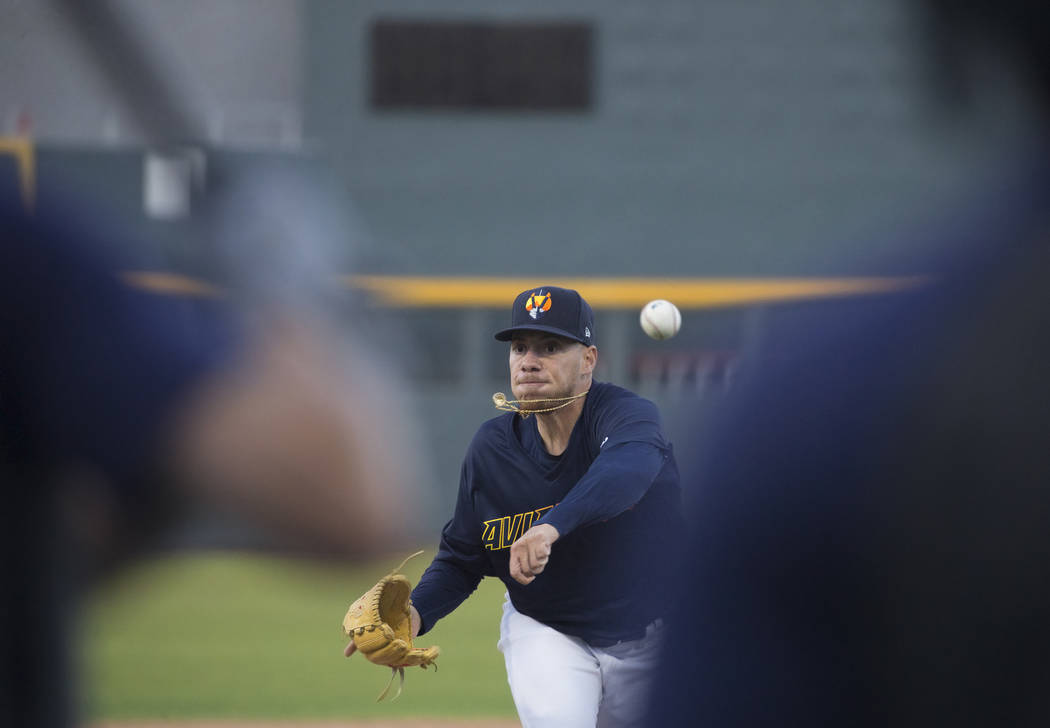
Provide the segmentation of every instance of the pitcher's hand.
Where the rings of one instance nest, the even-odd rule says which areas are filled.
[[[552,544],[557,540],[560,535],[555,527],[548,524],[541,524],[532,527],[511,545],[509,567],[511,577],[523,585],[531,583],[537,575],[543,572],[550,557]]]

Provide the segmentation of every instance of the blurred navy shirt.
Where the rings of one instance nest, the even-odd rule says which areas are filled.
[[[692,545],[679,566],[685,582],[669,631],[672,636],[655,689],[648,726],[721,726],[1048,725],[1050,715],[1050,342],[1050,166],[1042,164],[984,200],[980,212],[962,212],[944,227],[918,271],[939,273],[929,285],[909,293],[815,307],[795,317],[785,313],[764,344],[766,359],[741,378],[701,448]]]
[[[15,210],[0,211],[0,444],[4,460],[18,467],[49,469],[81,464],[96,468],[123,488],[139,487],[131,481],[153,455],[167,417],[188,389],[232,354],[232,327],[216,306],[131,289],[120,280],[121,265],[111,254],[113,246],[100,229],[72,214],[67,218],[32,219]]]
[[[235,352],[233,330],[219,308],[206,309],[192,302],[131,290],[119,280],[120,261],[105,253],[112,247],[98,221],[54,216],[31,218],[0,203],[0,532],[3,542],[0,577],[0,725],[65,727],[74,724],[75,691],[71,663],[73,617],[81,585],[91,572],[127,553],[169,520],[179,497],[167,489],[158,464],[171,419],[191,389]]]

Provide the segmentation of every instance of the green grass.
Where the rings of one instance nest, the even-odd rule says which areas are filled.
[[[93,593],[81,624],[81,656],[86,716],[91,720],[214,718],[323,718],[344,719],[419,716],[456,717],[512,717],[514,712],[500,652],[496,648],[503,584],[487,578],[475,594],[416,643],[421,646],[441,645],[438,671],[408,668],[404,693],[396,702],[374,702],[391,673],[357,656],[344,659],[341,620],[350,603],[402,560],[403,554],[350,568],[251,554],[178,554],[141,564]],[[409,562],[403,572],[416,583],[433,550]]]

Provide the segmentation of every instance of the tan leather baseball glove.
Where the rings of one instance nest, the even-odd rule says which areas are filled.
[[[410,556],[388,575],[384,577],[350,606],[342,622],[344,633],[352,639],[357,650],[373,663],[390,667],[392,671],[390,682],[376,700],[382,700],[388,693],[395,674],[399,674],[401,679],[395,698],[400,695],[404,682],[404,667],[419,666],[423,668],[434,664],[440,652],[440,647],[417,648],[412,645],[410,610],[410,595],[412,587],[408,579],[400,571],[406,562],[421,551]]]

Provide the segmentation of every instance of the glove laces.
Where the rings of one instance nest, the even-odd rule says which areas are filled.
[[[393,684],[395,675],[400,677],[398,688],[391,701],[395,700],[401,695],[405,681],[404,667],[391,667],[391,675],[387,685],[383,691],[376,697],[376,702],[379,702],[386,698]],[[424,553],[424,550],[420,550],[405,558],[400,565],[391,571],[388,576],[400,573],[407,562],[416,556]],[[373,597],[373,609],[381,596],[381,592],[377,592]],[[426,665],[421,665],[422,669],[426,669]],[[437,670],[437,666],[434,662],[434,669]]]

